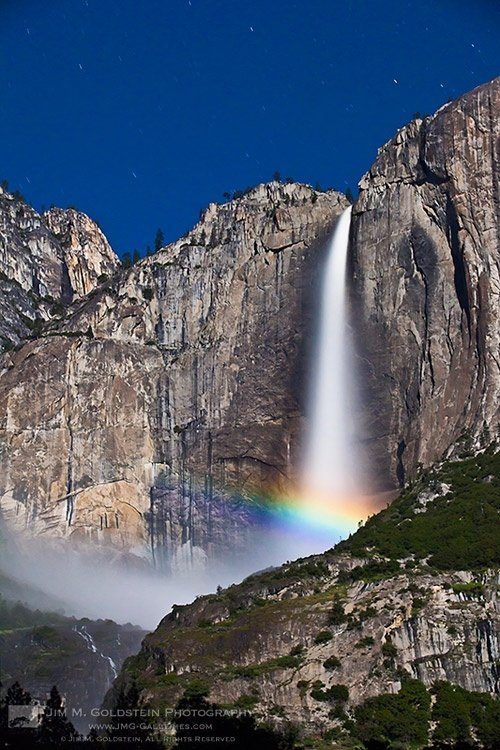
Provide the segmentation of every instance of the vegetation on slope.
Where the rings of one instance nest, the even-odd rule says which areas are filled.
[[[140,654],[127,660],[113,695],[108,695],[108,705],[113,705],[117,692],[136,684],[142,700],[163,710],[190,699],[207,701],[209,696],[224,696],[223,709],[251,710],[253,717],[285,732],[278,747],[327,747],[350,748],[499,747],[499,703],[488,695],[470,692],[441,681],[427,688],[403,668],[396,645],[387,632],[397,615],[417,634],[419,622],[429,610],[446,619],[438,637],[447,640],[460,669],[470,646],[464,641],[472,625],[485,619],[496,588],[495,575],[484,570],[499,567],[500,454],[493,450],[442,465],[421,475],[389,508],[369,520],[352,537],[328,552],[250,576],[242,583],[198,599],[190,605],[175,608],[147,639]],[[382,693],[355,706],[348,689],[351,660],[365,660],[367,681],[377,680]],[[291,726],[289,708],[276,697],[282,689],[295,691],[315,721],[300,727]],[[318,670],[316,680],[310,675],[313,664],[323,664]],[[391,686],[401,683],[400,693],[386,693]],[[358,581],[370,581],[370,587],[359,587]],[[186,726],[182,738],[188,739],[191,728]],[[322,728],[313,737],[313,723]],[[276,687],[275,695],[269,692],[270,683]]]
[[[385,510],[372,517],[351,537],[337,546],[335,550],[361,557],[381,556],[394,561],[412,556],[417,560],[426,560],[430,567],[440,570],[477,570],[500,565],[500,454],[493,446],[484,452],[460,461],[448,462],[426,472]]]

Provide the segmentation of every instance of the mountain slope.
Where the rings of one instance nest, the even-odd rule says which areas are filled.
[[[36,698],[43,702],[53,686],[57,685],[66,702],[70,714],[76,709],[73,722],[79,729],[87,730],[91,717],[90,711],[99,707],[105,693],[115,678],[125,658],[138,649],[145,632],[131,624],[119,625],[111,620],[92,620],[85,618],[68,617],[62,613],[48,610],[43,593],[30,588],[2,574],[0,581],[0,681],[4,690],[17,681]],[[40,601],[43,609],[35,609],[33,605],[22,603],[27,599],[32,602]]]
[[[175,607],[153,634],[146,636],[139,656],[128,659],[107,701],[111,705],[120,687],[136,681],[146,705],[172,706],[196,677],[207,685],[210,699],[220,704],[238,706],[248,705],[262,717],[275,716],[298,722],[310,732],[321,726],[325,731],[338,723],[331,704],[339,697],[348,711],[372,696],[397,692],[410,677],[429,685],[443,679],[472,691],[499,693],[499,666],[500,616],[498,597],[500,554],[498,543],[500,532],[497,485],[500,480],[500,454],[493,451],[442,466],[419,479],[417,483],[348,540],[328,552],[255,575],[214,595],[201,597],[189,606]],[[445,536],[441,550],[435,530],[449,528],[455,540],[465,529],[461,556]],[[474,546],[467,547],[468,529],[474,526]]]

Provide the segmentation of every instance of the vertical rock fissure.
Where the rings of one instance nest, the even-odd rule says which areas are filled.
[[[420,368],[420,383],[422,383],[424,379],[423,369],[425,365],[426,357],[426,350],[428,346],[429,336],[428,338],[429,320],[429,291],[427,278],[424,269],[420,264],[417,258],[417,254],[412,235],[410,236],[409,241],[413,263],[417,272],[421,278],[424,289],[424,307],[423,311],[424,323],[424,335],[422,338]],[[417,395],[419,406],[421,405],[421,399],[420,386]],[[431,375],[432,373],[432,366],[431,369]]]
[[[448,237],[454,268],[454,284],[458,301],[461,309],[466,315],[469,339],[471,338],[471,315],[468,291],[467,276],[463,255],[463,251],[460,246],[458,216],[452,200],[449,194],[446,195],[446,210]]]
[[[74,433],[72,421],[72,410],[73,408],[71,391],[74,380],[74,356],[75,350],[72,345],[68,351],[66,379],[67,386],[66,391],[66,425],[68,433],[68,451],[67,466],[66,489],[66,520],[68,527],[71,526],[74,512],[74,497],[73,490],[74,482],[73,467],[74,445]]]

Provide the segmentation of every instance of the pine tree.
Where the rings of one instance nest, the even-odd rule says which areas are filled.
[[[107,732],[106,741],[104,747],[119,747],[123,749],[134,748],[144,745],[151,750],[164,750],[164,745],[153,738],[151,731],[147,726],[150,722],[145,718],[140,718],[140,711],[143,707],[140,701],[140,694],[135,681],[128,687],[121,685],[113,708],[117,711],[124,710],[126,718],[120,720],[119,726],[113,727]],[[134,715],[137,710],[138,714]]]
[[[130,268],[132,264],[132,260],[130,252],[127,251],[123,254],[122,259],[122,265],[124,269],[126,269]]]
[[[0,702],[0,735],[5,738],[7,746],[13,750],[21,750],[34,744],[37,730],[27,726],[29,720],[30,712],[28,708],[25,715],[13,716],[9,716],[9,706],[29,706],[33,703],[30,693],[23,689],[19,683],[15,682],[7,691],[5,695]]]
[[[63,702],[56,686],[53,686],[50,693],[41,722],[39,732],[39,736],[41,744],[53,745],[60,748],[65,742],[74,740],[79,736],[78,733],[72,724],[67,718]]]
[[[134,249],[133,253],[133,257],[132,262],[134,265],[136,264],[140,261],[141,257],[139,251],[136,249]]]
[[[154,245],[155,249],[155,252],[158,252],[164,245],[165,241],[164,234],[161,228],[158,228],[155,237]]]

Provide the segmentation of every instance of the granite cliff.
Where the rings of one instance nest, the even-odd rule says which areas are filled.
[[[0,352],[40,333],[44,323],[62,315],[66,306],[94,289],[103,277],[114,273],[120,267],[120,262],[96,223],[84,214],[73,209],[52,209],[40,215],[18,194],[12,194],[0,187]]]
[[[0,495],[3,516],[10,527],[53,539],[90,540],[111,552],[120,550],[172,570],[248,546],[253,504],[239,502],[270,485],[283,489],[295,477],[303,423],[307,348],[312,326],[317,268],[325,240],[348,201],[336,191],[318,192],[305,185],[272,183],[257,187],[224,205],[211,204],[189,234],[128,270],[122,269],[97,226],[79,212],[53,209],[41,216],[10,194],[0,194],[2,225],[2,330],[5,352],[0,361]],[[363,177],[353,213],[351,236],[351,301],[364,391],[361,414],[365,446],[378,487],[392,489],[466,442],[477,448],[488,444],[498,433],[498,289],[499,189],[498,185],[500,78],[443,107],[433,117],[413,121],[382,148],[371,170]]]
[[[429,466],[463,440],[476,447],[487,445],[498,434],[500,377],[499,347],[500,141],[500,79],[495,79],[441,108],[434,116],[411,122],[380,150],[374,165],[361,181],[352,223],[353,291],[356,326],[363,355],[362,367],[367,419],[365,434],[382,483],[391,486],[413,476],[419,464]]]
[[[171,568],[216,555],[218,550],[244,548],[251,513],[246,506],[217,499],[223,487],[233,487],[237,495],[248,495],[253,489],[292,478],[301,429],[307,332],[311,327],[315,268],[326,237],[348,201],[337,192],[318,193],[308,186],[271,184],[252,189],[245,196],[222,206],[211,204],[190,234],[126,271],[106,280],[68,308],[63,319],[49,320],[36,339],[4,356],[0,379],[1,491],[3,516],[13,527],[55,537],[92,540],[109,548],[125,550]],[[52,212],[46,221],[63,248],[94,248],[96,240],[86,224],[73,231],[65,212]],[[88,279],[96,263],[72,266],[72,277]]]

